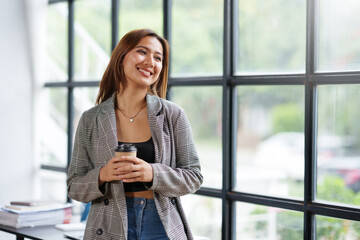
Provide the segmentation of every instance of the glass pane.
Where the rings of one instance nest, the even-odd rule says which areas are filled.
[[[242,86],[237,88],[237,102],[238,106],[237,111],[237,156],[236,190],[251,193],[288,197],[303,198],[304,170],[304,90],[303,86]]]
[[[67,199],[67,190],[66,181],[67,175],[66,173],[44,170],[39,170],[39,177],[38,175],[40,186],[40,198],[38,199],[47,200],[52,200],[64,203],[66,203]]]
[[[237,64],[236,71],[241,74],[278,73],[301,73],[305,72],[306,19],[306,0],[293,1],[283,0],[270,0],[266,1],[258,0],[240,0],[238,4],[239,17],[238,21]]]
[[[171,71],[171,75],[178,76],[218,75],[222,75],[223,63],[223,0],[199,0],[195,1],[191,0],[173,0],[172,38],[172,51],[171,55],[172,59]]]
[[[162,0],[126,0],[121,0],[119,10],[119,40],[125,34],[130,31],[134,29],[144,28],[148,28],[154,30],[157,34],[162,35],[163,33],[163,9]]]
[[[95,106],[95,103],[96,99],[99,89],[98,87],[82,87],[80,88],[75,88],[74,91],[74,123],[74,133],[72,134],[75,134],[77,127],[78,123],[83,112]]]
[[[318,113],[317,158],[318,173],[317,186],[317,199],[322,200],[331,201],[346,204],[350,204],[360,206],[360,124],[359,126],[360,112],[356,109],[360,104],[360,85],[328,85],[328,86],[318,86]]]
[[[46,67],[44,68],[45,74],[45,79],[47,82],[62,81],[67,81],[68,77],[68,3],[58,3],[56,4],[52,4],[47,7],[46,49],[46,62],[45,60]]]
[[[189,222],[191,230],[195,236],[195,239],[204,240],[221,240],[222,211],[222,206],[221,199],[206,197],[192,194],[181,197],[182,202],[186,216]]]
[[[236,239],[241,240],[245,239],[248,240],[266,239],[287,240],[303,239],[303,213],[287,210],[271,207],[242,203],[236,203]]]
[[[219,87],[173,87],[171,90],[171,100],[183,107],[189,119],[193,131],[196,147],[200,160],[204,180],[203,187],[222,188],[222,126],[221,122],[222,114],[222,89]]]
[[[356,0],[344,0],[340,1],[334,0],[319,0],[319,23],[318,56],[318,71],[343,71],[360,70],[360,45],[355,43],[359,37],[360,14],[360,1]]]
[[[95,80],[101,80],[103,74],[110,59],[111,47],[111,0],[83,0],[74,2],[75,13],[75,23],[74,27],[75,35],[75,64],[74,79],[81,81],[82,80],[88,81]]]
[[[341,219],[322,216],[316,216],[316,240],[329,240],[333,239],[340,240],[360,240],[360,222],[353,221]]]
[[[41,163],[55,166],[66,167],[67,163],[67,127],[68,123],[67,106],[67,88],[45,88],[39,95],[39,110],[37,114],[37,125],[38,123],[37,131],[40,141],[40,153]]]

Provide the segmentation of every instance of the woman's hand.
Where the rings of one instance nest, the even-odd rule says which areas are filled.
[[[103,167],[100,169],[99,178],[99,183],[100,187],[104,182],[109,182],[118,180],[122,179],[118,176],[121,174],[128,172],[132,171],[131,170],[130,168],[133,163],[128,161],[124,161],[120,158],[122,157],[115,156]]]
[[[107,182],[119,180],[123,180],[123,182],[151,182],[153,179],[153,171],[152,166],[148,163],[138,158],[130,156],[125,156],[121,157],[113,157],[105,166],[100,169],[99,180],[99,187],[105,182]]]
[[[132,163],[132,165],[128,165],[128,167],[124,170],[128,170],[130,171],[126,171],[119,174],[120,180],[127,183],[134,182],[151,182],[153,179],[153,169],[151,165],[145,161],[136,157],[130,156],[122,156],[124,157],[120,157],[121,161],[127,161]]]

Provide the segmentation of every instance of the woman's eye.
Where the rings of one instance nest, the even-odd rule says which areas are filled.
[[[160,62],[162,61],[161,57],[155,57],[156,60]]]
[[[143,50],[138,50],[138,52],[145,55],[147,53]]]

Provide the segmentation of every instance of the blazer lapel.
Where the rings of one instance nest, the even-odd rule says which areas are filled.
[[[162,106],[161,102],[158,97],[153,95],[147,94],[146,100],[147,100],[148,115],[148,119],[152,136],[154,144],[155,152],[155,162],[157,163],[161,163],[163,159],[162,160],[163,152],[163,135],[164,115],[162,111],[161,112]]]
[[[98,118],[99,124],[99,147],[102,149],[98,152],[102,155],[97,157],[101,159],[106,162],[110,160],[115,154],[114,149],[118,144],[117,137],[116,120],[114,108],[114,95],[105,101],[102,107],[99,112]]]

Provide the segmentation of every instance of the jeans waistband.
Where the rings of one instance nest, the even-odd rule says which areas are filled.
[[[139,208],[152,209],[156,208],[154,199],[141,198],[127,197],[126,198],[126,203],[128,208]]]

